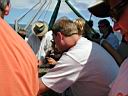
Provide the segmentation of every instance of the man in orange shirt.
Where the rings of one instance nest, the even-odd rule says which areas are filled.
[[[39,89],[38,75],[37,64],[38,64],[37,61],[36,57],[31,49],[27,43],[11,28],[2,18],[4,18],[4,15],[8,15],[10,7],[10,1],[8,0],[0,0],[0,38],[0,77],[0,96],[36,96]]]

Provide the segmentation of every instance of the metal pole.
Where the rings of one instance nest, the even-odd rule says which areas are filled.
[[[44,4],[42,4],[42,5],[39,9],[35,15],[25,27],[24,30],[26,30],[30,25],[36,17],[43,7],[45,5],[47,1],[45,0]]]
[[[24,15],[19,16],[15,21],[15,26],[14,27],[17,33],[18,29],[18,22],[24,18],[32,9],[33,11],[33,7],[34,8],[39,4],[41,3],[41,0],[36,4],[31,8],[31,9],[24,13],[22,14]]]
[[[68,1],[69,0],[65,0],[65,1],[68,5],[73,11],[77,16],[83,18],[85,20],[83,16],[71,5]]]
[[[58,2],[55,8],[51,18],[50,21],[49,25],[49,29],[50,31],[57,17],[60,6],[61,2],[61,0],[58,0]]]

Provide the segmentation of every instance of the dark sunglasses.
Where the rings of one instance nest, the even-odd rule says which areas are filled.
[[[97,26],[100,28],[105,28],[107,26],[105,24],[101,24]]]
[[[114,7],[110,9],[110,18],[111,18],[113,22],[118,22],[120,18],[124,11],[124,10],[128,4],[128,0],[122,0],[122,2],[121,2]]]

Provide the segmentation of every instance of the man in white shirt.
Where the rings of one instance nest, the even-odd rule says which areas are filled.
[[[117,64],[110,54],[104,49],[99,45],[93,42],[86,39],[87,38],[82,37],[78,34],[78,30],[76,25],[70,20],[62,20],[62,19],[57,21],[56,22],[53,27],[53,38],[58,49],[60,51],[63,53],[61,57],[58,61],[54,68],[48,71],[49,72],[42,77],[41,77],[39,94],[43,93],[48,90],[51,89],[59,93],[63,93],[64,91],[70,87],[70,93],[74,96],[107,96],[109,91],[109,85],[115,78],[118,72],[118,68]]]
[[[32,26],[32,34],[28,37],[28,41],[27,41],[31,48],[32,48],[38,59],[39,61],[42,57],[42,59],[45,58],[46,53],[50,50],[51,50],[51,46],[52,46],[51,40],[53,39],[52,36],[52,31],[48,31],[48,26],[46,22],[42,21],[36,21]]]

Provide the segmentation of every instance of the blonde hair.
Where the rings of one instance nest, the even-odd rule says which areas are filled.
[[[84,33],[85,20],[84,19],[79,17],[80,18],[78,18],[73,21],[76,25],[78,29],[78,34],[81,35]]]

